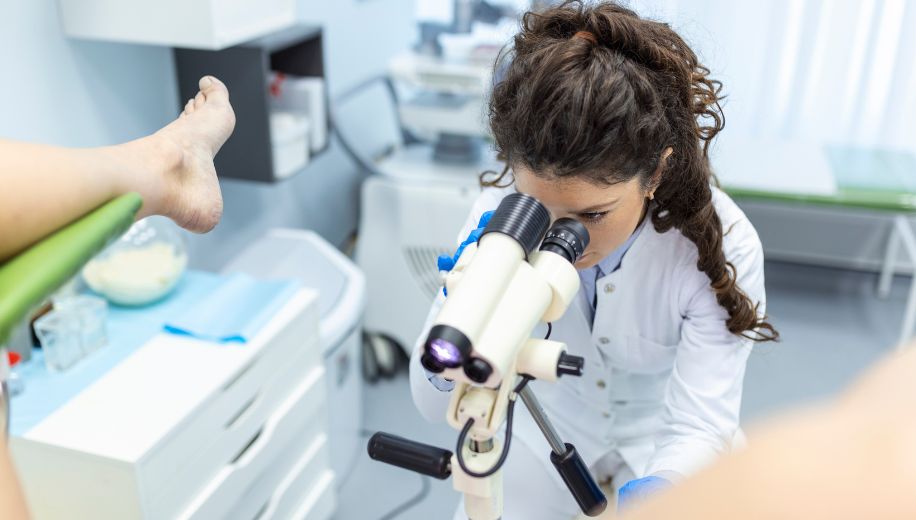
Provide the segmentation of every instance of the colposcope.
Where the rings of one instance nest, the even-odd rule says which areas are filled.
[[[552,448],[549,457],[585,515],[599,516],[608,502],[573,445],[560,439],[527,383],[535,378],[555,382],[561,375],[582,376],[583,358],[567,354],[565,343],[530,337],[538,323],[559,320],[579,290],[579,278],[574,265],[589,243],[587,228],[573,219],[559,219],[551,225],[549,211],[531,195],[511,194],[500,203],[476,244],[467,246],[444,282],[448,295],[424,342],[421,364],[429,371],[456,382],[447,413],[448,424],[460,432],[455,453],[379,431],[370,439],[368,448],[371,458],[443,480],[452,476],[455,489],[464,494],[466,512],[471,520],[498,520],[502,513],[502,466],[510,450],[515,399],[520,396]],[[505,421],[506,425],[505,447],[495,435]]]

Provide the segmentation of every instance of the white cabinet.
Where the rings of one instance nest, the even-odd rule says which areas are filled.
[[[296,0],[59,0],[61,17],[65,33],[72,37],[99,40],[160,45],[175,47],[217,50],[250,40],[290,26],[296,22]]]
[[[313,291],[301,290],[247,344],[217,344],[160,333],[29,430],[11,438],[11,447],[32,512],[37,520],[62,518],[134,519],[288,518],[297,511],[307,511],[298,518],[326,520],[335,507],[333,477],[326,449],[328,434],[325,370],[319,342],[317,296]]]

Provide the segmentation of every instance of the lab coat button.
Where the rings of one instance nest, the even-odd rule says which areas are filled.
[[[597,383],[598,388],[602,389],[606,388],[606,382],[603,380],[598,380]]]
[[[615,289],[614,285],[610,283],[609,283],[604,286],[604,292],[608,294],[613,293]]]
[[[608,419],[612,417],[612,414],[609,412],[606,411],[602,413],[603,417]]]
[[[600,336],[599,341],[601,344],[607,344],[610,342],[609,338],[605,337],[601,337]]]

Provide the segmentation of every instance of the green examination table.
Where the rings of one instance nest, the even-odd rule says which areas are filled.
[[[903,151],[839,146],[825,146],[802,142],[768,141],[729,141],[719,145],[712,161],[723,190],[736,199],[769,201],[884,215],[891,224],[879,278],[878,293],[880,297],[888,297],[901,246],[912,264],[916,266],[916,236],[911,219],[916,213],[916,156]],[[899,338],[901,346],[913,336],[916,325],[916,275],[910,288]],[[854,241],[863,237],[849,237]]]

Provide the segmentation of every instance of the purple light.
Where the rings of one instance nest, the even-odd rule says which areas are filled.
[[[444,366],[452,368],[460,365],[462,361],[462,354],[458,347],[451,343],[441,338],[437,338],[429,342],[428,347],[429,354]]]

